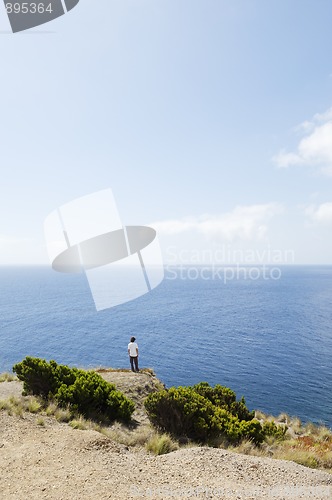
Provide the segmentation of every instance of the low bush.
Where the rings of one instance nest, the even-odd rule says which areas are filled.
[[[264,430],[258,421],[253,419],[254,413],[248,411],[243,398],[237,403],[235,393],[229,389],[218,384],[214,389],[204,382],[191,387],[174,387],[150,394],[145,401],[145,407],[152,424],[163,432],[167,432],[176,437],[185,437],[201,443],[212,441],[219,437],[224,437],[230,442],[238,442],[242,439],[249,439],[257,444],[262,442],[264,438]]]
[[[229,388],[222,386],[218,384],[214,387],[212,387],[206,382],[201,382],[201,383],[194,385],[193,389],[207,399],[212,402],[213,405],[223,408],[227,409],[231,414],[237,417],[241,420],[251,421],[255,416],[255,411],[250,412],[246,406],[246,402],[243,396],[240,401],[236,401],[236,393]]]
[[[265,421],[262,427],[265,438],[269,436],[273,437],[277,440],[283,440],[285,437],[288,427],[285,425],[276,425],[275,422],[271,421]]]
[[[134,403],[130,400],[113,385],[107,382],[97,373],[69,367],[65,365],[59,365],[53,360],[49,362],[38,358],[27,357],[13,367],[19,379],[24,382],[24,390],[26,394],[32,394],[40,396],[46,400],[54,400],[60,407],[65,408],[69,407],[73,413],[79,413],[86,417],[93,418],[104,418],[110,421],[116,420],[129,421],[134,410]]]

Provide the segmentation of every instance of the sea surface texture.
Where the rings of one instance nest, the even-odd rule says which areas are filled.
[[[240,399],[243,394],[250,409],[257,409],[277,415],[282,412],[298,416],[305,422],[323,423],[332,428],[332,266],[286,266],[281,269],[281,275],[241,275],[225,280],[221,273],[204,272],[200,269],[169,269],[162,284],[150,293],[135,300],[108,310],[96,312],[85,275],[62,275],[44,267],[0,267],[0,372],[11,371],[12,365],[28,355],[51,359],[61,363],[87,368],[105,366],[129,368],[127,345],[131,336],[136,336],[140,352],[139,360],[141,367],[151,367],[167,386],[190,385],[204,380],[213,385],[218,383],[232,388]]]

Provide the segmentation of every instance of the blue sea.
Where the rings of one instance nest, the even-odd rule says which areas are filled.
[[[139,343],[141,367],[151,367],[167,387],[174,385],[190,385],[204,380],[213,385],[218,383],[232,388],[240,399],[243,394],[250,409],[258,409],[276,415],[283,412],[298,416],[305,422],[323,423],[332,428],[332,266],[285,266],[280,269],[280,275],[267,279],[262,276],[239,276],[226,282],[218,275],[168,270],[162,284],[151,292],[131,302],[96,313],[86,278],[82,275],[59,274],[46,267],[0,267],[0,372],[10,371],[13,365],[28,355],[51,359],[61,363],[87,368],[104,366],[128,367],[127,344],[133,334]]]

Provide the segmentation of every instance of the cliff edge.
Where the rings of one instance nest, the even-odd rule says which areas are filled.
[[[54,415],[41,415],[36,412],[7,412],[4,404],[0,413],[0,455],[1,481],[0,498],[9,499],[105,500],[109,499],[120,500],[137,498],[161,499],[176,498],[265,499],[313,499],[320,500],[332,498],[332,475],[326,472],[310,469],[291,462],[259,457],[243,455],[222,449],[203,447],[185,447],[165,455],[156,456],[147,452],[143,445],[151,429],[143,406],[144,398],[151,392],[161,387],[162,383],[149,371],[138,373],[119,371],[99,370],[100,374],[108,381],[113,383],[137,404],[130,429],[118,423],[111,426],[107,435],[93,429],[81,430],[79,425],[75,428],[56,419]],[[0,400],[16,402],[21,398],[22,382],[13,381],[0,383]],[[130,439],[135,436],[135,446],[131,446]]]

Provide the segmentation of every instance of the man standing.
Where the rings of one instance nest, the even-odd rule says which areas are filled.
[[[136,342],[135,341],[135,337],[131,337],[130,342],[128,345],[128,353],[130,358],[131,370],[134,372],[139,372],[138,363],[138,346]]]

